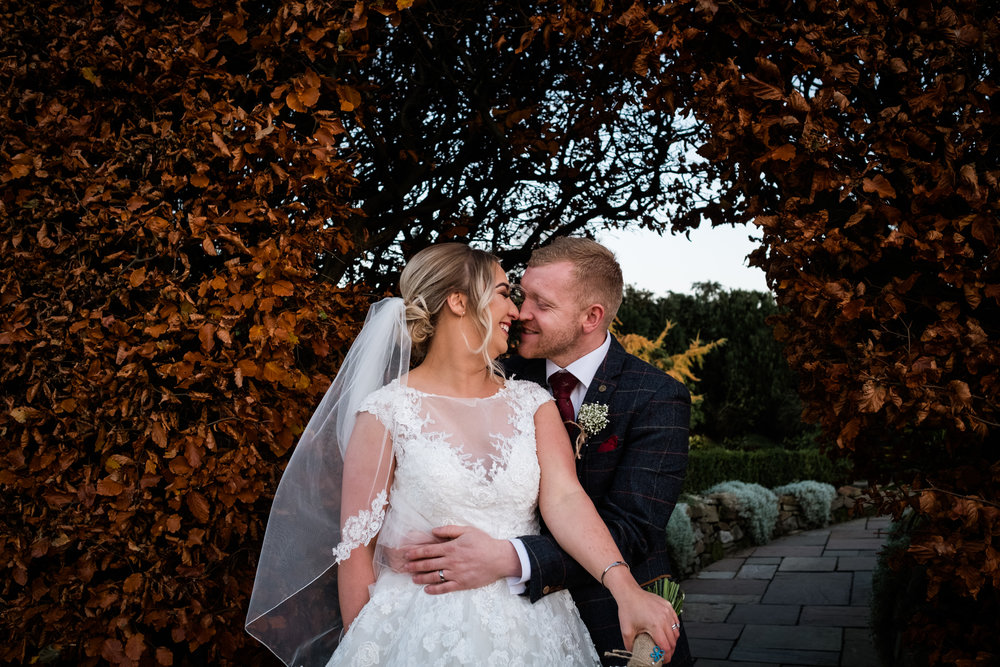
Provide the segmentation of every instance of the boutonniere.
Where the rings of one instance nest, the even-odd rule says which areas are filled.
[[[595,435],[608,426],[608,405],[599,403],[589,403],[582,405],[577,416],[577,421],[573,422],[580,430],[575,443],[576,459],[581,458],[581,451],[583,446],[588,438]]]

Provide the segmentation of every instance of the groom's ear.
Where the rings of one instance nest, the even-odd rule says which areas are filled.
[[[605,308],[600,304],[596,303],[587,307],[584,311],[584,315],[582,323],[584,334],[589,334],[603,326],[605,313]]]

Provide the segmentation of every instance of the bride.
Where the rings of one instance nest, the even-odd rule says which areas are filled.
[[[535,603],[512,593],[504,580],[471,590],[431,596],[396,567],[401,552],[412,545],[435,540],[429,529],[444,524],[473,525],[501,540],[539,531],[539,514],[562,547],[610,590],[618,605],[621,630],[628,650],[638,632],[647,632],[669,652],[677,640],[677,616],[667,601],[640,588],[576,476],[572,445],[549,393],[535,383],[504,378],[494,359],[506,351],[510,326],[518,315],[507,279],[495,256],[452,242],[422,250],[405,266],[400,283],[401,297],[376,303],[332,385],[307,426],[276,491],[250,603],[247,629],[288,665],[545,665],[558,664],[599,665],[599,659],[567,590],[547,595]],[[339,606],[331,603],[335,585]]]

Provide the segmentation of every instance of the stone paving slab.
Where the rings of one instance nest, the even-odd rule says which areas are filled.
[[[746,624],[736,646],[743,648],[789,649],[798,650],[840,652],[843,635],[843,629],[811,626],[763,625]]]
[[[776,565],[781,563],[782,557],[771,556],[769,557],[750,557],[745,560],[745,565]]]
[[[787,573],[777,572],[761,601],[766,604],[821,604],[844,605],[850,603],[853,573]]]
[[[753,580],[728,580],[694,579],[685,581],[683,588],[686,596],[694,594],[721,595],[762,595],[768,587],[769,582]]]
[[[863,527],[857,524],[852,525],[842,525],[839,529],[835,529],[831,534],[830,539],[885,539],[887,536],[887,531],[883,529]]]
[[[738,574],[732,571],[701,571],[694,577],[697,579],[732,579]]]
[[[782,561],[778,571],[787,572],[830,572],[835,570],[838,561],[837,559],[826,557],[786,557]]]
[[[854,573],[854,577],[851,592],[851,605],[868,606],[871,600],[873,571],[859,571]]]
[[[840,542],[859,542],[864,543],[858,547],[843,547],[846,548],[854,548],[875,549],[879,548],[880,544],[886,540],[886,534],[875,531],[859,531],[857,532],[845,532],[832,534],[828,542],[828,548],[841,548],[834,545]]]
[[[709,571],[728,571],[737,572],[744,563],[745,558],[725,558],[712,563],[701,570],[702,572]]]
[[[795,533],[783,536],[780,538],[782,545],[797,546],[824,546],[827,542],[830,536],[830,530],[824,531],[814,531],[799,533]]]
[[[685,621],[684,625],[687,638],[716,639],[734,640],[738,639],[743,630],[743,625],[730,622],[720,623],[692,622]]]
[[[699,594],[685,593],[685,605],[684,610],[687,611],[687,603],[691,602],[707,604],[723,605],[750,604],[759,603],[761,600],[761,594]]]
[[[758,604],[740,604],[734,606],[726,621],[727,625],[731,623],[748,624],[757,624],[766,623],[772,625],[796,625],[799,619],[801,609],[798,605]]]
[[[745,579],[763,579],[770,580],[774,575],[778,568],[778,564],[759,565],[745,564],[736,575],[736,578]]]
[[[758,557],[786,557],[790,556],[811,557],[821,556],[823,552],[823,546],[793,546],[785,547],[779,544],[772,544],[770,545],[758,547],[754,549],[753,556]]]
[[[737,662],[726,660],[697,659],[695,663],[696,667],[731,667],[735,665],[738,667],[783,667],[776,663],[746,662],[741,661]]]
[[[764,546],[746,548],[708,567],[684,584],[686,596],[684,620],[696,667],[787,667],[810,666],[879,667],[868,628],[872,570],[887,535],[888,520],[868,518],[786,536]]]
[[[734,644],[733,640],[709,639],[689,637],[688,640],[690,650],[693,655],[698,657],[697,665],[701,665],[701,658],[718,659],[725,660],[731,653]]]
[[[686,597],[683,609],[683,614],[685,623],[690,621],[694,622],[717,623],[724,623],[734,607],[734,604],[716,603],[707,603],[691,600]]]
[[[882,547],[885,541],[885,537],[846,537],[832,536],[827,543],[827,549],[836,550],[868,550],[877,551]]]
[[[870,556],[857,556],[839,557],[837,560],[837,571],[851,571],[862,570],[871,571],[875,569],[877,562],[877,558],[874,554]]]
[[[858,525],[846,526],[831,533],[831,539],[884,539],[887,535],[887,531],[879,529],[873,529],[862,527]]]
[[[798,623],[802,625],[814,625],[830,627],[849,627],[868,628],[870,620],[870,611],[869,607],[847,606],[807,606],[802,607]]]
[[[833,652],[786,649],[746,648],[735,647],[729,657],[730,664],[744,664],[740,661],[751,661],[777,663],[788,667],[792,665],[804,665],[828,667],[837,667],[840,663],[840,651]],[[702,666],[699,661],[698,666]]]

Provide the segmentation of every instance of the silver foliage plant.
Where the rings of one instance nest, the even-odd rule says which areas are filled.
[[[783,485],[772,490],[779,495],[791,495],[795,497],[801,508],[806,527],[817,528],[828,525],[831,520],[831,507],[837,493],[836,489],[832,485],[810,480],[806,480]]]
[[[679,501],[675,506],[666,528],[666,535],[669,553],[678,572],[685,572],[689,570],[693,563],[695,556],[695,534],[688,511],[688,504]]]
[[[776,494],[759,484],[736,481],[727,481],[715,485],[704,491],[704,495],[723,493],[733,496],[737,503],[737,511],[740,518],[747,521],[747,525],[751,538],[756,545],[764,545],[770,540],[778,520],[778,498]]]

